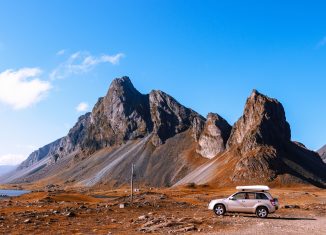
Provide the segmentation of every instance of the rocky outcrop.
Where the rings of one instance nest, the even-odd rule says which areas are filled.
[[[201,134],[198,141],[198,146],[196,151],[202,156],[210,159],[214,157],[218,154],[224,151],[226,146],[227,141],[230,135],[231,129],[232,128],[227,121],[217,114],[209,113],[202,133]]]
[[[149,94],[149,98],[151,118],[153,122],[153,136],[152,141],[155,146],[162,144],[169,138],[194,126],[193,133],[195,139],[200,131],[201,127],[205,120],[197,113],[192,110],[187,108],[183,106],[173,98],[162,91],[158,91],[154,90]]]

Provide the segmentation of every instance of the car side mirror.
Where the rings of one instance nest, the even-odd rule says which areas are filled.
[[[230,197],[229,200],[231,200],[235,201],[237,199],[233,197]]]

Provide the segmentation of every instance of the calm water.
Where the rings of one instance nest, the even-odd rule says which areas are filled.
[[[23,194],[29,193],[31,191],[25,190],[1,190],[0,188],[0,195],[7,195],[11,197],[12,196],[19,196]]]

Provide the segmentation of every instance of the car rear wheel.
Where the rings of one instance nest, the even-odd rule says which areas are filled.
[[[225,206],[221,204],[218,204],[214,206],[214,213],[219,216],[220,216],[224,215],[226,211]]]
[[[268,209],[266,207],[262,206],[263,207],[259,207],[256,209],[256,213],[257,217],[262,218],[266,218],[268,215]]]

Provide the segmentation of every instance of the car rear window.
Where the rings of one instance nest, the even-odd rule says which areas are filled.
[[[256,199],[267,200],[268,200],[268,197],[263,193],[256,193]]]

